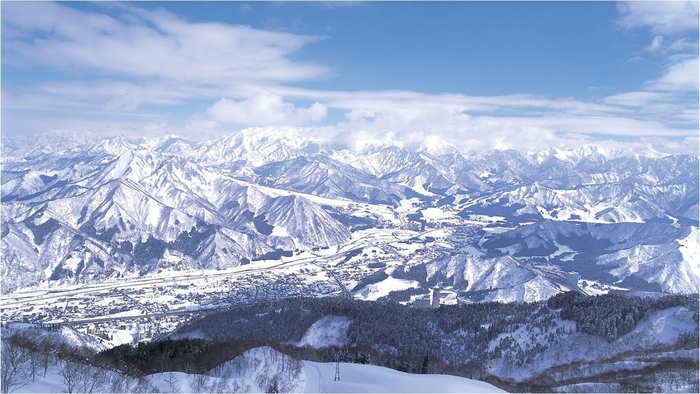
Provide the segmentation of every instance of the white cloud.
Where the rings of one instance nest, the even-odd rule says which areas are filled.
[[[618,3],[618,24],[626,29],[647,28],[654,36],[645,50],[664,57],[665,68],[659,71],[660,77],[644,82],[640,87],[640,91],[619,94],[602,99],[604,103],[629,108],[635,112],[631,115],[639,119],[645,119],[670,124],[681,124],[688,125],[697,124],[698,103],[697,96],[691,93],[698,91],[698,44],[697,39],[699,14],[697,1],[674,1],[658,2],[637,1]]]
[[[682,138],[696,135],[698,130],[672,128],[655,119],[638,119],[624,115],[637,115],[624,107],[619,113],[564,111],[542,108],[538,111],[523,111],[522,115],[500,115],[498,110],[489,115],[468,113],[448,108],[414,105],[406,107],[404,103],[396,103],[393,108],[387,103],[377,105],[369,100],[363,105],[350,109],[346,116],[346,121],[337,126],[346,133],[342,136],[348,142],[359,140],[384,141],[388,135],[390,140],[411,144],[424,142],[435,138],[463,149],[495,147],[521,149],[542,149],[548,146],[571,147],[595,143],[603,138],[633,141],[643,137]],[[630,105],[634,100],[641,103],[644,98],[629,96],[609,100]],[[359,105],[356,97],[352,104]]]
[[[238,101],[223,98],[207,109],[207,113],[216,121],[242,125],[292,125],[316,122],[323,120],[327,114],[326,106],[317,102],[313,104],[308,108],[298,108],[292,103],[284,101],[282,96],[276,93],[268,91],[262,91],[249,99]]]
[[[668,91],[697,91],[699,82],[698,73],[699,75],[698,57],[696,56],[695,58],[683,60],[668,67],[668,68],[663,76],[655,80],[649,82],[649,84],[652,89]]]
[[[276,82],[306,80],[324,75],[327,70],[322,66],[290,60],[289,55],[320,38],[315,37],[254,29],[248,26],[189,22],[163,10],[151,11],[129,6],[120,6],[121,13],[116,17],[77,10],[61,4],[38,2],[34,3],[8,3],[3,5],[2,24],[12,34],[3,38],[3,59],[10,59],[15,64],[40,64],[72,70],[96,71],[112,75],[142,78],[155,78],[215,84],[247,81]]]
[[[135,112],[142,104],[165,106],[185,104],[188,100],[204,97],[210,98],[221,97],[221,88],[161,82],[140,83],[118,80],[100,80],[89,82],[49,82],[41,83],[22,89],[15,89],[3,87],[3,93],[7,99],[3,104],[3,108],[29,110],[40,108],[58,110],[81,109],[106,113],[119,112]]]
[[[82,117],[57,115],[50,113],[39,112],[40,116],[35,113],[27,115],[14,113],[3,117],[3,135],[11,128],[40,130],[44,132],[51,130],[69,130],[76,133],[91,133],[100,137],[121,135],[126,136],[147,136],[156,137],[179,132],[178,126],[160,117],[152,115],[135,117],[111,116],[107,117],[103,116],[91,117],[87,114]],[[28,136],[23,133],[14,133],[13,135]]]
[[[631,115],[641,119],[645,119],[668,123],[690,125],[697,124],[698,120],[698,108],[697,95],[690,91],[652,91],[646,90],[621,93],[604,98],[603,102],[612,105],[622,106],[632,111]]]
[[[637,91],[633,92],[628,92],[609,96],[603,99],[604,102],[609,104],[625,106],[626,107],[639,107],[651,104],[657,102],[666,102],[673,101],[673,96],[668,93],[645,91]]]
[[[663,36],[657,35],[652,40],[652,41],[649,46],[645,48],[645,50],[651,52],[655,52],[661,49],[662,46],[664,41]]]
[[[398,111],[381,111],[373,113],[368,117],[353,117],[337,127],[343,132],[338,137],[348,142],[362,141],[399,142],[406,144],[417,144],[436,139],[455,146],[463,150],[493,148],[527,150],[539,150],[551,146],[571,148],[613,140],[618,141],[618,146],[634,146],[644,139],[656,141],[655,146],[659,145],[658,141],[670,141],[697,136],[697,130],[670,128],[658,121],[606,116],[568,116],[555,114],[538,116],[468,116],[455,114],[451,116],[445,113],[421,114]],[[437,122],[433,120],[441,117],[443,121]],[[664,147],[672,146],[666,143]]]
[[[685,38],[680,38],[670,41],[659,35],[653,37],[651,44],[644,48],[645,51],[655,53],[673,56],[672,53],[697,53],[698,49],[698,42],[692,42]],[[643,58],[639,58],[640,61]]]
[[[698,29],[698,1],[633,1],[631,2],[618,2],[618,9],[619,16],[617,23],[624,28],[628,29],[641,28],[650,28],[653,33],[659,35],[671,35],[696,30]]]
[[[407,91],[321,91],[297,88],[281,88],[277,91],[286,97],[317,101],[332,109],[346,110],[345,120],[336,126],[341,132],[339,137],[348,142],[360,140],[383,141],[387,139],[409,144],[424,142],[434,137],[461,148],[478,147],[541,148],[552,145],[573,147],[580,143],[592,143],[602,138],[637,139],[643,136],[658,136],[680,138],[692,135],[697,131],[685,129],[676,129],[666,126],[664,116],[641,116],[638,108],[630,108],[652,100],[656,103],[663,103],[664,93],[632,93],[609,98],[601,103],[579,101],[572,99],[549,99],[526,95],[488,96],[469,96],[457,94],[429,94]],[[665,108],[663,114],[674,113]]]
[[[698,50],[698,42],[691,42],[684,38],[679,38],[668,45],[665,51],[672,52],[687,52],[696,53]]]
[[[429,94],[412,91],[399,90],[379,91],[325,91],[299,88],[280,87],[275,90],[286,97],[310,100],[316,100],[324,103],[327,107],[347,110],[388,111],[400,108],[404,110],[419,111],[435,110],[440,111],[451,111],[456,113],[471,112],[518,111],[564,111],[568,113],[601,113],[616,112],[621,109],[610,106],[567,98],[563,99],[551,99],[525,94],[520,94],[496,96],[471,96],[460,94]]]

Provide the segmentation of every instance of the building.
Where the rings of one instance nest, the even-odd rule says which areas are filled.
[[[575,289],[578,289],[578,282],[580,278],[580,275],[576,272],[573,271],[565,273],[565,284]]]
[[[431,307],[430,299],[422,298],[414,300],[413,306],[416,308],[423,309],[427,309]]]
[[[438,287],[435,287],[430,289],[430,307],[433,308],[438,308],[440,305],[440,301],[441,295],[440,291]]]

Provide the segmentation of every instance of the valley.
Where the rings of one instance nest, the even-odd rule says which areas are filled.
[[[20,321],[32,323],[69,325],[85,332],[91,331],[103,338],[118,338],[108,342],[115,346],[120,340],[135,341],[149,340],[192,318],[214,310],[298,297],[354,296],[350,289],[383,267],[411,267],[435,257],[440,249],[448,250],[454,247],[446,243],[447,235],[466,231],[474,226],[473,222],[463,228],[441,227],[424,231],[385,229],[362,230],[355,233],[353,239],[344,246],[300,253],[278,260],[260,261],[223,270],[169,271],[138,277],[127,277],[95,284],[61,285],[17,291],[3,296],[2,321]],[[374,289],[385,296],[394,290],[404,290],[390,287]],[[469,302],[451,296],[442,303]],[[426,243],[434,244],[432,253],[426,253]],[[456,294],[447,287],[443,291]]]

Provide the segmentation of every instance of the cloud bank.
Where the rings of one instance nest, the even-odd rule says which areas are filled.
[[[213,120],[221,122],[242,125],[301,125],[321,121],[326,117],[327,111],[325,106],[317,102],[313,104],[308,108],[298,108],[292,103],[284,101],[281,95],[267,91],[262,91],[248,99],[237,101],[229,100],[222,98],[207,109],[207,113]]]

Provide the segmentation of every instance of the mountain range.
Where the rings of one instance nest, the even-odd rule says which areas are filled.
[[[653,155],[588,146],[573,150],[549,149],[537,152],[502,150],[467,152],[444,146],[437,150],[419,146],[343,144],[304,137],[293,129],[251,128],[214,140],[199,142],[172,136],[160,138],[87,138],[84,134],[48,133],[32,139],[2,138],[2,293],[30,286],[69,283],[93,283],[126,276],[147,275],[161,270],[223,269],[277,256],[281,253],[341,247],[349,242],[358,230],[385,227],[406,229],[416,225],[476,228],[477,236],[465,241],[472,250],[471,254],[455,247],[420,262],[410,278],[424,286],[443,285],[480,299],[504,299],[541,300],[563,289],[553,285],[546,291],[527,292],[534,282],[552,282],[552,272],[577,271],[582,279],[621,289],[673,293],[697,293],[700,270],[698,231],[698,157],[690,155]],[[429,213],[441,212],[450,217],[450,225],[430,217]],[[455,245],[457,236],[448,230],[444,242]],[[385,275],[396,277],[402,271],[392,270]]]

